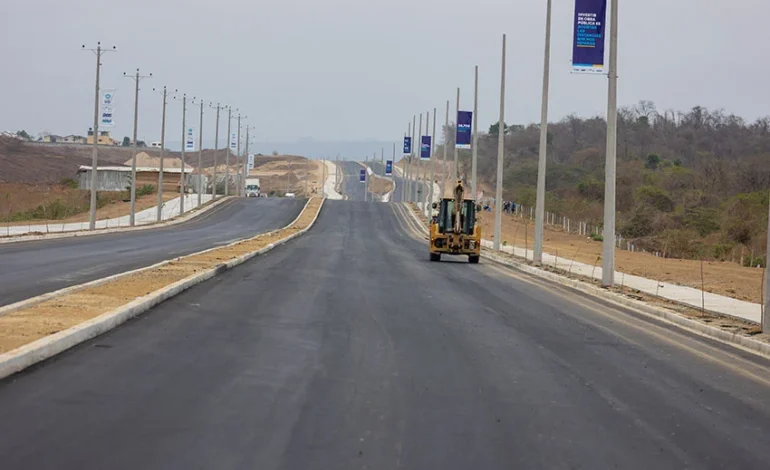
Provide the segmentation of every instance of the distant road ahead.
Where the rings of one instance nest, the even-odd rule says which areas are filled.
[[[0,244],[0,306],[5,305],[55,290],[156,263],[170,258],[195,252],[285,226],[298,215],[306,200],[298,199],[253,198],[230,200],[187,222],[163,228],[108,234],[40,241]]]

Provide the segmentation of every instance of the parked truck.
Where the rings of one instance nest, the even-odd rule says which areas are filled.
[[[247,177],[246,180],[246,197],[260,197],[260,183],[259,178]]]

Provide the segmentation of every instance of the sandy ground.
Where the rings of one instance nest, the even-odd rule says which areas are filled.
[[[285,192],[287,187],[287,177],[289,191],[294,193],[301,197],[322,194],[324,166],[322,162],[317,160],[312,160],[308,163],[306,159],[295,157],[291,159],[291,165],[288,160],[272,161],[259,166],[249,171],[249,175],[260,178],[260,184],[262,192],[267,193],[271,191]],[[307,180],[307,195],[305,190]]]
[[[97,210],[97,220],[116,218],[130,214],[130,201],[116,200]],[[90,213],[86,211],[65,219],[49,220],[42,220],[38,219],[16,222],[7,223],[0,220],[0,228],[8,225],[13,226],[39,225],[48,223],[51,224],[58,224],[74,222],[84,222],[90,220]],[[145,196],[138,197],[136,201],[136,213],[143,210],[157,206],[157,193],[153,193]],[[163,200],[168,201],[179,196],[176,192],[173,193],[164,191]],[[0,230],[0,235],[2,234],[2,230]]]
[[[376,194],[383,195],[393,190],[393,184],[392,180],[378,176],[374,175],[369,175],[370,178],[369,183],[369,191]]]
[[[616,270],[630,274],[700,289],[701,285],[700,262],[695,260],[669,259],[658,258],[646,253],[616,250]],[[741,267],[737,264],[728,262],[703,262],[703,284],[706,291],[760,304],[763,275],[763,269]],[[601,260],[596,261],[601,255],[602,243],[574,234],[568,234],[558,229],[546,227],[544,245],[544,250],[552,254],[589,264],[601,265]],[[522,223],[523,219],[503,214],[502,241],[517,246],[532,249],[534,237],[534,223]],[[492,212],[485,212],[480,215],[482,226],[482,238],[493,239],[494,229],[494,216]]]
[[[258,250],[306,227],[310,224],[320,208],[322,200],[314,197],[300,216],[297,221],[288,227],[268,235],[260,235],[229,247],[225,247],[202,254],[186,256],[160,267],[119,278],[100,286],[87,288],[74,293],[53,299],[0,317],[0,353],[6,352],[39,339],[56,333],[113,310],[140,297],[184,279],[198,272],[212,268],[244,254]]]

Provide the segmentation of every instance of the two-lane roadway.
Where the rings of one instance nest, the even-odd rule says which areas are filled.
[[[301,199],[250,198],[230,200],[189,221],[163,228],[40,241],[0,244],[0,306],[73,285],[153,264],[165,260],[225,244],[287,225],[299,214],[306,201]]]
[[[770,469],[770,363],[764,360],[485,262],[429,262],[425,241],[409,234],[400,205],[327,200],[316,226],[302,237],[193,288],[123,326],[0,383],[0,466],[4,469],[78,468],[83,469],[426,469]]]

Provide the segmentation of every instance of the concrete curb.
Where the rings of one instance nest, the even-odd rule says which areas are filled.
[[[486,259],[509,268],[522,272],[587,295],[609,303],[617,307],[631,310],[635,313],[676,326],[690,332],[737,348],[761,356],[770,358],[770,344],[762,342],[737,334],[719,329],[690,319],[673,312],[606,290],[580,280],[570,278],[498,256],[493,253],[488,249],[482,249],[482,256]],[[406,209],[421,228],[425,227],[407,204]]]
[[[308,226],[301,230],[256,251],[244,254],[235,259],[198,273],[137,299],[123,306],[57,333],[40,339],[0,355],[0,379],[7,377],[117,327],[128,320],[145,312],[164,301],[188,289],[249,260],[270,251],[307,232],[316,222],[326,201],[322,199],[317,213]],[[292,225],[297,221],[309,204],[308,202],[295,220],[283,229]],[[218,247],[186,256],[197,255],[223,247]],[[84,285],[74,287],[84,288]]]
[[[143,230],[166,227],[185,222],[204,213],[225,202],[236,198],[236,196],[222,196],[214,202],[207,203],[200,207],[192,209],[181,217],[178,216],[159,223],[154,223],[139,225],[132,227],[122,227],[98,229],[93,231],[87,230],[81,230],[35,235],[4,236],[0,238],[0,244],[42,240],[46,240],[77,237]]]

